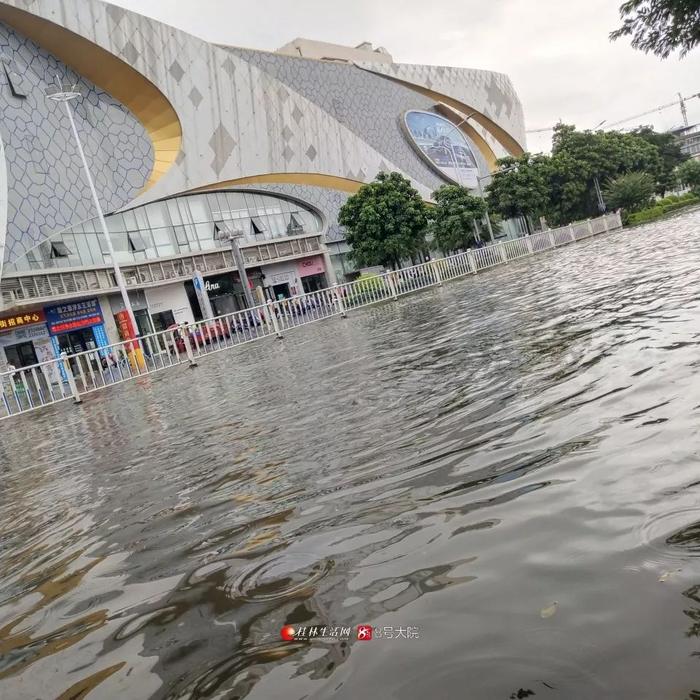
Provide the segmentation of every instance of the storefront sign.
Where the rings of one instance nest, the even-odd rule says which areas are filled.
[[[101,308],[97,299],[83,301],[49,307],[44,308],[48,329],[51,335],[59,335],[73,331],[93,327],[103,323]]]
[[[6,316],[0,316],[0,331],[8,330],[12,330],[26,326],[37,324],[45,322],[45,317],[43,309],[38,311],[24,312]]]
[[[34,341],[38,339],[44,339],[49,337],[47,329],[45,325],[35,325],[29,326],[26,325],[14,328],[12,331],[8,330],[0,333],[0,347],[6,347],[25,342]]]
[[[120,339],[123,341],[131,340],[136,338],[136,333],[130,316],[128,312],[125,310],[115,314],[115,319]]]
[[[214,317],[214,315],[209,295],[209,291],[202,276],[201,272],[197,270],[193,276],[193,283],[199,305],[204,319],[210,319]]]
[[[272,275],[269,278],[269,280],[272,285],[276,285],[288,283],[294,283],[296,280],[296,274],[290,271],[290,272],[281,273]]]
[[[325,273],[325,266],[323,256],[314,256],[302,260],[297,263],[299,277],[303,277]]]

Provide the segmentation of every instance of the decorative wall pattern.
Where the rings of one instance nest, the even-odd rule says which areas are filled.
[[[116,210],[136,197],[147,181],[153,165],[152,145],[141,124],[117,101],[70,70],[35,44],[0,23],[0,133],[4,142],[8,182],[7,223],[4,260],[12,260],[55,232],[74,222],[93,217],[95,213],[69,122],[63,106],[47,99],[45,91],[49,85],[55,85],[55,78],[77,85],[84,98],[74,103],[74,114],[103,208],[108,212]]]
[[[402,85],[364,71],[353,65],[325,62],[246,49],[230,48],[231,52],[258,67],[313,102],[395,164],[405,173],[432,190],[445,183],[419,158],[407,140],[401,125],[404,113],[409,110],[432,110],[434,101]],[[484,173],[489,172],[483,162]]]

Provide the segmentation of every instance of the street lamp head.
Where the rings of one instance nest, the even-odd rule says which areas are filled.
[[[77,84],[58,84],[55,86],[50,87],[45,90],[46,97],[51,100],[57,102],[68,102],[77,99],[82,96],[78,88]]]
[[[238,228],[234,229],[229,225],[223,222],[218,222],[215,224],[216,228],[216,236],[218,240],[227,241],[232,241],[241,239],[245,237],[244,232]]]

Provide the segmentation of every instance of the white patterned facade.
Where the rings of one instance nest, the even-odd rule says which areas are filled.
[[[1,0],[0,24],[11,35],[33,34],[25,38],[63,80],[81,80],[85,91],[122,113],[128,138],[115,140],[115,119],[92,119],[88,109],[77,108],[80,131],[89,142],[89,155],[97,165],[99,196],[108,214],[138,209],[144,205],[193,193],[221,189],[273,193],[303,203],[319,214],[326,242],[342,242],[343,234],[336,221],[337,211],[350,193],[382,171],[398,170],[407,176],[426,201],[447,180],[420,157],[404,132],[402,121],[406,110],[437,111],[446,105],[458,118],[479,115],[469,124],[484,143],[471,141],[480,173],[487,174],[494,157],[521,152],[525,142],[522,108],[509,79],[502,74],[457,68],[404,65],[387,62],[332,62],[212,44],[162,23],[99,0]],[[30,251],[41,249],[40,243],[80,227],[95,215],[64,124],[54,126],[61,134],[61,147],[71,154],[65,171],[36,189],[36,203],[28,204],[20,177],[9,167],[0,188],[0,215],[3,201],[10,204],[0,223],[0,246],[5,262],[5,306],[23,298],[13,278],[39,268],[65,268],[68,262],[44,259]],[[122,66],[126,66],[159,92],[163,111],[173,111],[177,134],[157,141],[158,129],[147,122],[158,122],[157,102],[139,111],[138,100],[131,104],[128,94],[110,94],[111,85],[101,85],[99,78],[84,81],[74,63],[94,46]],[[75,34],[83,44],[55,43],[53,54],[40,44],[51,28]],[[9,226],[17,212],[33,208],[33,227]],[[15,163],[19,152],[9,130],[4,130],[5,152],[12,148]],[[48,69],[31,74],[37,88],[50,81]],[[8,81],[1,116],[14,106]],[[63,200],[60,216],[50,213]],[[24,65],[33,67],[29,48]],[[62,188],[67,196],[56,198],[56,188]],[[71,257],[70,270],[81,268]],[[186,253],[174,246],[174,257]]]

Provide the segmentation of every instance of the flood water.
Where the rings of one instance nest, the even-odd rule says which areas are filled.
[[[98,393],[79,407],[66,404],[0,424],[0,698],[11,700],[62,698],[388,699],[637,698],[690,700],[700,695],[700,211],[665,222],[592,240],[417,295],[290,332],[283,342],[270,339],[204,359],[195,371],[183,367]],[[279,635],[283,624],[352,627],[349,641],[285,642]],[[375,627],[375,639],[358,642],[355,628],[363,623]]]

